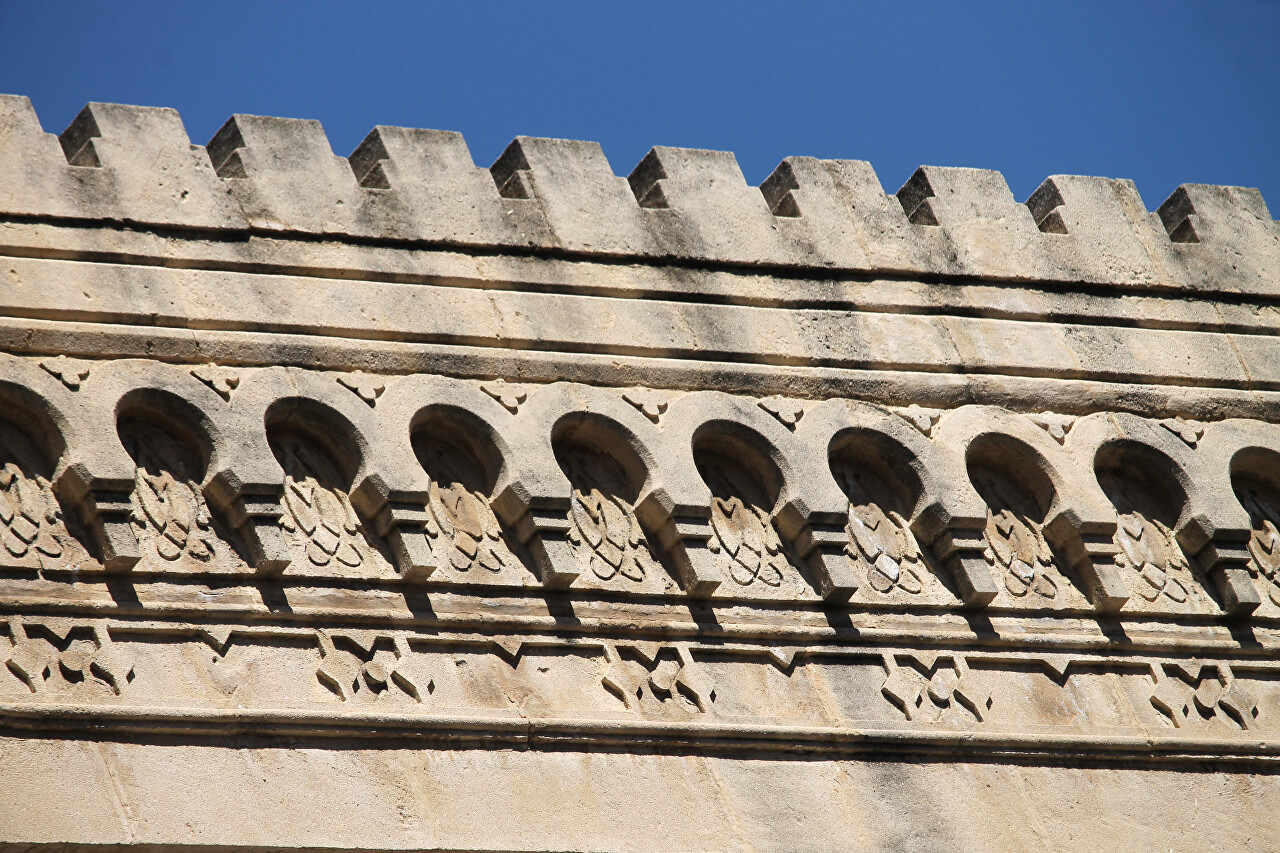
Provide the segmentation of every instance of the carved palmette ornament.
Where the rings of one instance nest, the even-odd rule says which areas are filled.
[[[1252,532],[1248,546],[1251,557],[1250,571],[1267,583],[1269,596],[1275,604],[1280,605],[1280,507],[1265,495],[1254,489],[1247,489],[1241,495],[1242,501],[1251,518]]]
[[[212,529],[212,521],[196,483],[176,480],[168,470],[153,473],[140,466],[136,470],[132,497],[133,511],[132,519],[139,542],[153,549],[164,561],[176,561],[185,556],[203,562],[212,561],[216,552],[216,538]]]
[[[648,543],[631,508],[615,496],[606,494],[595,488],[586,491],[574,489],[571,500],[570,519],[572,523],[569,534],[570,541],[596,577],[603,581],[619,577],[638,583],[644,581],[648,573],[656,567],[656,561],[649,549]]]
[[[61,515],[59,506],[47,481],[39,477],[29,477],[15,464],[9,461],[0,470],[0,542],[9,556],[20,560],[34,555],[43,566],[46,560],[56,560],[62,557],[65,550],[58,531]]]
[[[442,487],[434,480],[430,486],[428,508],[443,538],[443,547],[450,565],[459,571],[469,571],[473,565],[497,574],[508,565],[509,553],[502,539],[499,525],[485,497],[456,482]]]
[[[895,512],[886,513],[875,503],[857,505],[850,503],[848,512],[846,528],[850,541],[846,548],[850,558],[865,566],[868,583],[878,592],[888,594],[896,588],[914,596],[923,590],[921,575],[923,564],[921,554],[914,538],[902,517]]]
[[[1121,549],[1116,558],[1117,565],[1136,574],[1139,580],[1135,585],[1135,593],[1151,603],[1165,597],[1176,603],[1187,602],[1194,584],[1190,566],[1177,543],[1171,530],[1160,522],[1135,511],[1119,515],[1117,530],[1113,541]]]
[[[341,490],[327,486],[317,478],[316,464],[308,464],[305,458],[310,455],[301,444],[291,442],[284,449],[285,486],[282,501],[283,511],[280,522],[287,539],[304,551],[310,563],[318,567],[328,567],[336,563],[349,569],[363,565],[365,544],[360,523],[346,494]]]
[[[987,545],[984,555],[989,563],[999,566],[1003,571],[1005,588],[1014,596],[1023,597],[1032,593],[1049,600],[1057,596],[1057,584],[1049,574],[1052,564],[1052,553],[1037,525],[1006,508],[995,511],[989,509],[985,533]]]
[[[723,553],[728,559],[730,575],[734,582],[745,587],[758,583],[775,588],[782,585],[784,575],[785,559],[782,555],[782,545],[772,525],[770,515],[758,507],[746,505],[737,496],[726,499],[713,497],[711,519],[714,536],[707,542],[712,553]]]

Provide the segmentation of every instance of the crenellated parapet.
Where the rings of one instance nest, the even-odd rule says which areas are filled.
[[[656,147],[624,178],[618,176],[595,143],[519,137],[488,170],[476,166],[460,134],[378,126],[349,157],[335,156],[319,122],[244,115],[233,116],[205,146],[193,145],[173,110],[90,103],[60,136],[45,133],[28,99],[5,95],[0,103],[5,138],[0,153],[0,213],[38,218],[118,222],[161,228],[334,237],[581,257],[683,262],[701,265],[1056,282],[1244,294],[1275,294],[1280,231],[1257,190],[1184,184],[1154,212],[1149,212],[1131,181],[1079,176],[1051,176],[1023,204],[1016,201],[999,172],[922,166],[896,194],[886,194],[869,163],[789,157],[758,187],[749,187],[731,153]]]

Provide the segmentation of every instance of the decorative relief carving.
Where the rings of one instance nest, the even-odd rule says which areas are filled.
[[[182,568],[199,571],[231,568],[237,562],[232,551],[217,535],[213,520],[198,485],[200,467],[193,453],[164,431],[143,422],[128,420],[122,422],[120,432],[122,442],[135,462],[135,480],[131,498],[133,527],[144,556],[152,568],[163,569],[171,565],[182,564]]]
[[[0,469],[0,540],[6,554],[5,560],[43,569],[65,564],[70,538],[62,521],[60,508],[47,480],[41,477],[29,475],[13,461],[6,461]]]
[[[125,686],[134,679],[134,663],[111,639],[105,627],[55,619],[30,624],[14,617],[7,622],[10,646],[5,663],[9,672],[36,694],[51,692],[93,693],[95,686],[105,688],[113,695],[120,695]]]
[[[435,690],[434,681],[428,678],[421,686],[405,664],[411,655],[406,640],[400,636],[373,635],[361,636],[354,633],[334,634],[322,630],[317,634],[323,660],[316,672],[318,681],[343,701],[371,702],[399,695],[418,703]]]
[[[881,688],[882,695],[902,711],[907,720],[926,722],[964,722],[965,714],[978,722],[984,721],[993,701],[990,690],[978,675],[974,674],[962,656],[933,656],[922,653],[887,654],[883,659],[887,676]]]
[[[1179,604],[1187,602],[1195,585],[1190,566],[1170,530],[1159,521],[1147,518],[1142,513],[1135,511],[1120,515],[1114,541],[1121,549],[1116,558],[1117,565],[1132,572],[1141,581],[1132,585],[1137,595],[1150,602],[1163,598]]]
[[[1224,663],[1189,662],[1176,664],[1152,664],[1152,676],[1156,683],[1150,698],[1152,705],[1171,722],[1175,728],[1207,727],[1217,724],[1243,730],[1255,728],[1259,714],[1258,700],[1237,681],[1230,667]]]
[[[988,515],[983,537],[987,546],[984,553],[987,562],[997,570],[1006,591],[1016,599],[1045,603],[1059,601],[1067,583],[1054,564],[1052,551],[1042,533],[1035,501],[1027,491],[1000,472],[977,467],[971,473],[974,484],[987,503]]]
[[[384,393],[387,383],[384,378],[367,374],[361,371],[356,371],[348,374],[341,374],[336,378],[339,384],[351,391],[372,408],[376,405],[378,398]]]
[[[372,550],[365,539],[363,528],[344,490],[338,485],[341,481],[333,464],[310,443],[291,433],[276,438],[273,444],[285,473],[284,493],[282,499],[283,512],[280,521],[286,539],[294,548],[305,553],[306,560],[314,567],[340,571],[361,568],[370,558]]]
[[[673,590],[675,586],[657,558],[636,516],[634,507],[626,496],[632,493],[628,478],[621,464],[604,454],[584,446],[564,445],[557,448],[557,458],[573,486],[569,514],[569,541],[585,570],[581,579],[615,589],[649,589],[655,591]]]
[[[436,528],[428,525],[428,535],[432,537],[443,533],[443,550],[449,565],[461,573],[469,571],[474,566],[496,575],[516,562],[502,537],[500,526],[485,496],[476,491],[469,490],[459,481],[442,485],[434,480],[430,487],[429,509]]]
[[[1004,584],[1009,593],[1017,597],[1024,597],[1031,593],[1045,599],[1056,598],[1059,586],[1053,577],[1052,553],[1037,524],[1007,508],[989,509],[988,519],[984,534],[988,546],[984,554],[988,562],[1002,570]]]
[[[1204,424],[1196,420],[1185,418],[1180,416],[1175,418],[1166,418],[1158,423],[1182,439],[1189,446],[1195,449],[1205,430]]]
[[[716,558],[722,572],[732,583],[720,585],[718,595],[778,598],[791,597],[814,598],[813,590],[790,563],[774,526],[772,513],[764,508],[772,502],[754,474],[737,459],[714,452],[701,452],[695,456],[701,476],[711,489],[711,537],[708,541],[708,549]]]
[[[922,575],[925,571],[920,551],[913,536],[902,518],[895,513],[888,515],[875,503],[854,506],[851,502],[848,511],[847,531],[851,544],[846,549],[851,558],[866,565],[865,577],[873,589],[884,594],[899,590],[910,595],[919,595],[923,590]]]
[[[744,504],[736,495],[726,499],[713,496],[711,521],[714,536],[708,543],[711,552],[725,556],[730,578],[740,587],[763,586],[777,588],[782,586],[788,565],[782,553],[782,545],[773,527],[771,515],[757,506]]]
[[[73,391],[77,391],[85,380],[89,377],[91,370],[91,363],[61,355],[50,359],[45,359],[39,362],[44,370],[60,380],[66,387]]]
[[[804,406],[802,402],[785,398],[779,395],[776,395],[758,400],[759,407],[770,413],[783,424],[793,431],[804,413]]]
[[[190,374],[214,391],[226,401],[230,401],[233,392],[238,386],[240,382],[240,377],[237,371],[211,363],[191,369]]]
[[[521,564],[509,547],[487,496],[489,484],[480,464],[457,443],[445,441],[439,436],[422,432],[414,436],[413,445],[418,460],[431,478],[429,490],[427,534],[445,572],[456,573],[456,579],[471,582],[499,581],[519,583],[525,579]]]
[[[715,685],[703,668],[694,661],[687,645],[664,646],[657,644],[640,644],[625,646],[605,644],[606,666],[600,682],[629,709],[650,715],[685,715],[710,713],[716,698]]]
[[[1256,481],[1244,480],[1236,484],[1236,493],[1250,517],[1252,532],[1248,545],[1251,560],[1249,564],[1250,572],[1265,585],[1266,593],[1273,604],[1280,606],[1280,493]]]
[[[629,389],[623,393],[623,398],[653,422],[658,423],[662,414],[666,412],[669,404],[666,396],[658,392],[645,388]]]
[[[517,413],[520,405],[527,399],[527,392],[522,388],[510,385],[503,378],[481,384],[481,390],[497,401],[506,409],[513,414]]]
[[[1118,511],[1117,528],[1113,540],[1119,550],[1115,562],[1131,579],[1129,586],[1140,599],[1154,605],[1168,606],[1187,605],[1176,609],[1184,610],[1190,608],[1210,612],[1215,609],[1167,522],[1175,517],[1173,511],[1164,506],[1161,497],[1171,488],[1143,478],[1135,472],[1118,468],[1098,471],[1098,481]]]
[[[603,494],[597,487],[587,492],[574,488],[571,500],[569,539],[593,574],[602,582],[620,578],[642,584],[647,574],[661,571],[631,508],[616,496]]]
[[[941,417],[942,411],[938,409],[922,407],[917,404],[913,404],[907,407],[889,407],[896,413],[926,436],[931,436],[933,429]]]

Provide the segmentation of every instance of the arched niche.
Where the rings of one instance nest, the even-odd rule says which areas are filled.
[[[951,601],[954,597],[931,569],[929,556],[919,545],[909,524],[922,497],[923,486],[913,464],[915,460],[909,450],[884,434],[864,429],[852,429],[836,434],[828,448],[828,462],[833,477],[848,500],[846,531],[849,541],[846,551],[858,580],[877,595],[909,601],[936,599]]]
[[[355,477],[361,466],[361,451],[350,424],[337,412],[314,400],[295,398],[278,401],[267,410],[264,420],[269,445],[284,474],[281,525],[285,538],[294,552],[294,561],[286,573],[368,577],[391,575],[389,560],[374,546],[348,497]]]
[[[80,567],[91,559],[85,544],[88,540],[74,515],[65,515],[51,485],[56,462],[65,446],[52,420],[35,408],[23,405],[20,399],[0,393],[7,412],[0,419],[0,565],[15,568],[43,570]]]
[[[1116,560],[1136,598],[1126,609],[1137,610],[1152,608],[1213,612],[1216,608],[1206,591],[1206,586],[1192,566],[1175,536],[1175,530],[1187,500],[1186,492],[1174,474],[1175,463],[1158,450],[1134,441],[1116,441],[1104,445],[1096,452],[1094,465],[1097,481],[1117,512],[1117,527],[1113,542],[1119,549]]]
[[[440,563],[432,579],[468,583],[526,583],[528,578],[510,538],[491,509],[491,497],[505,463],[488,425],[468,411],[449,406],[434,406],[419,413],[411,425],[411,443],[417,460],[430,479],[427,509],[431,519],[426,529]]]
[[[671,592],[678,587],[662,563],[658,550],[636,514],[636,504],[651,474],[624,428],[607,418],[589,413],[574,413],[558,419],[551,436],[554,457],[571,486],[569,541],[581,565],[579,585],[644,592]]]
[[[1036,451],[1016,438],[998,433],[987,433],[971,441],[965,458],[970,481],[987,506],[988,514],[984,535],[987,546],[985,555],[997,577],[1000,598],[1008,606],[1089,606],[1080,591],[1057,567],[1053,553],[1042,531],[1046,517],[1054,502],[1054,487],[1042,459]]]
[[[1251,558],[1250,571],[1262,588],[1264,601],[1271,607],[1280,607],[1280,453],[1268,448],[1251,447],[1240,451],[1233,458],[1231,464],[1231,483],[1237,499],[1248,514],[1252,531],[1248,546]]]
[[[782,484],[782,476],[763,439],[736,423],[705,425],[693,438],[693,456],[699,474],[711,492],[711,518],[712,536],[708,543],[725,579],[717,593],[729,597],[772,598],[814,598],[812,587],[789,560],[774,524],[774,514]]]
[[[132,524],[143,556],[134,571],[234,571],[244,563],[230,543],[229,534],[209,510],[201,490],[212,452],[212,445],[198,409],[172,393],[156,389],[137,389],[125,395],[116,405],[116,428],[119,441],[134,463],[134,484],[130,499],[133,507]]]

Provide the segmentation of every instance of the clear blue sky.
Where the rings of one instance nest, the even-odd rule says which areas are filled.
[[[283,2],[0,2],[0,91],[31,96],[46,130],[58,132],[90,100],[175,107],[195,143],[205,143],[230,114],[240,112],[320,119],[337,154],[348,154],[375,123],[462,130],[478,164],[488,166],[515,134],[598,140],[617,173],[625,174],[656,144],[733,150],[749,182],[758,183],[788,154],[869,160],[891,193],[922,163],[1000,169],[1021,201],[1049,174],[1070,173],[1132,178],[1152,209],[1181,182],[1260,186],[1275,217],[1280,209],[1280,2],[749,2]]]

